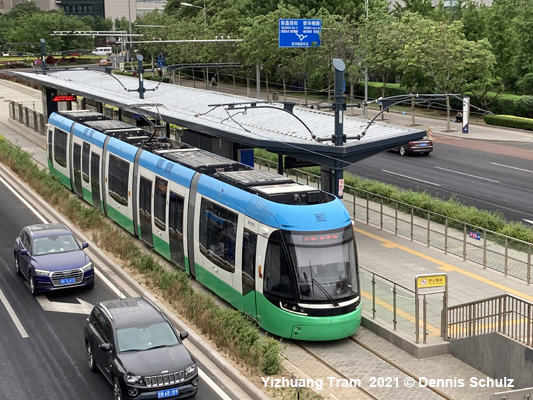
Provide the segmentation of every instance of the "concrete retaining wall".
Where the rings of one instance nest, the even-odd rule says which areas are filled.
[[[517,342],[499,333],[492,333],[478,336],[450,341],[450,353],[455,357],[468,364],[487,375],[496,379],[513,378],[514,389],[531,387],[533,380],[533,348],[527,346]]]

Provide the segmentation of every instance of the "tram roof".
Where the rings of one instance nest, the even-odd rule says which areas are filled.
[[[318,142],[298,119],[302,120],[317,138],[330,139],[334,133],[334,113],[301,107],[294,107],[294,114],[297,118],[284,111],[282,103],[268,103],[269,108],[248,106],[246,111],[212,106],[216,104],[230,104],[259,102],[259,100],[210,90],[186,87],[163,83],[154,91],[149,91],[157,87],[159,82],[144,80],[144,87],[149,90],[144,93],[144,99],[140,99],[137,91],[128,92],[125,88],[136,90],[138,86],[138,78],[115,75],[111,76],[103,71],[80,68],[73,68],[64,70],[50,70],[44,73],[15,71],[15,74],[37,83],[124,109],[130,109],[136,114],[135,108],[139,108],[147,116],[156,118],[160,116],[165,122],[191,129],[197,132],[238,142],[246,146],[261,148],[333,167],[345,167],[350,164],[390,148],[425,136],[425,131],[376,121],[370,125],[365,136],[360,139],[350,139],[342,146],[334,146],[332,142]],[[344,116],[344,134],[350,137],[362,133],[369,121],[365,119],[348,116],[345,111]],[[335,160],[344,161],[343,165],[335,164]]]

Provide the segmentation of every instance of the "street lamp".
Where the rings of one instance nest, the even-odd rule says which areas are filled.
[[[363,112],[364,118],[367,118],[368,114],[368,73],[367,62],[365,59],[364,77],[365,81],[364,96],[365,96],[364,101],[364,105]],[[368,55],[368,4],[368,0],[365,0],[365,10],[366,14],[365,29],[365,57],[369,56]]]
[[[180,5],[197,8],[203,9],[204,25],[204,29],[205,31],[207,27],[206,20],[206,12],[205,3],[204,1],[204,6],[202,7],[185,2],[181,2]]]

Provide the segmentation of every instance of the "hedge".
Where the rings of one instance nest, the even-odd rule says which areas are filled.
[[[512,115],[485,115],[484,118],[485,123],[489,125],[494,125],[508,127],[512,128],[529,130],[533,130],[533,119],[514,116]]]

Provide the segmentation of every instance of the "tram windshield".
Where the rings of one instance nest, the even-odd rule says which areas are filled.
[[[301,300],[309,300],[328,301],[335,304],[339,300],[345,300],[359,293],[356,267],[357,259],[352,226],[340,230],[316,233],[308,232],[284,232],[285,240],[289,248],[292,258],[296,265],[296,276],[298,292]]]

